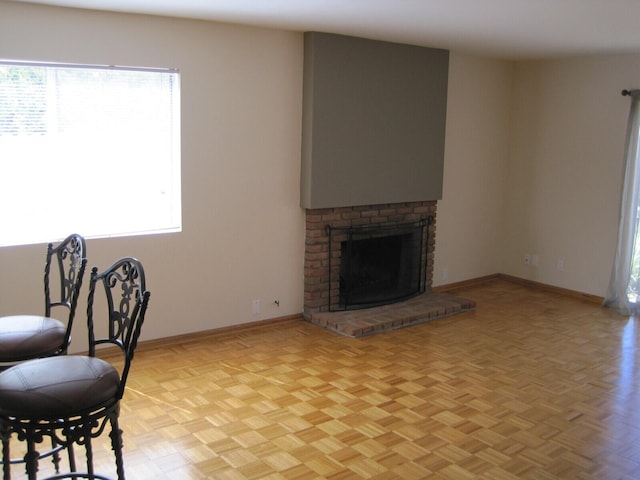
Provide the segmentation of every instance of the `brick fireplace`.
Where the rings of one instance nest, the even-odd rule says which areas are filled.
[[[306,209],[306,228],[304,270],[304,315],[307,320],[315,314],[329,311],[332,300],[337,294],[339,283],[335,273],[331,275],[331,263],[340,262],[340,249],[335,245],[331,245],[327,226],[336,229],[379,226],[396,226],[424,221],[427,233],[421,258],[424,275],[421,286],[423,291],[430,291],[432,284],[435,241],[435,220],[437,203],[435,200],[400,203],[331,208]],[[433,220],[428,222],[429,217]]]

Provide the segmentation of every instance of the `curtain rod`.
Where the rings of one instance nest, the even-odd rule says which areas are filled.
[[[624,96],[640,96],[640,89],[635,89],[631,90],[625,89],[620,93]]]

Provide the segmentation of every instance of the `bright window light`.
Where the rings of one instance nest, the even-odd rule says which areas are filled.
[[[181,231],[180,136],[180,77],[176,70],[51,64],[0,61],[0,246],[44,243],[64,238],[71,233],[78,233],[88,238],[150,234]]]

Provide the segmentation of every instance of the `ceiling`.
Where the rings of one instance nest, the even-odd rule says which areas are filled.
[[[16,0],[31,3],[209,20],[298,31],[318,31],[433,47],[505,59],[543,58],[606,53],[640,53],[640,0],[634,0],[47,0]]]

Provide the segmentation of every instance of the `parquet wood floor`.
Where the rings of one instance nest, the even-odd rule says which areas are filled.
[[[152,342],[139,348],[122,407],[121,424],[124,431],[125,465],[128,480],[169,479],[175,480],[220,479],[531,479],[640,479],[640,378],[638,344],[640,337],[638,321],[592,304],[496,279],[481,285],[454,292],[476,301],[476,310],[361,339],[344,337],[298,319],[247,329],[186,338],[175,344]],[[105,437],[97,446],[96,463],[100,471],[113,476],[112,458]],[[14,466],[15,478],[23,478],[20,466]],[[43,461],[41,471],[46,474],[51,467]],[[153,308],[149,310],[148,321],[153,321]]]

